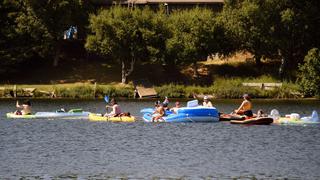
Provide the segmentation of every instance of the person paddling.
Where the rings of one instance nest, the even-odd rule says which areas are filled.
[[[252,104],[250,96],[248,94],[244,94],[243,96],[243,100],[244,99],[242,103],[238,109],[234,110],[235,113],[239,115],[244,115],[248,117],[252,117],[253,116],[252,109]]]
[[[32,111],[31,110],[31,104],[29,100],[25,100],[27,101],[24,101],[22,105],[19,105],[19,101],[16,102],[16,106],[18,109],[22,109],[20,110],[18,110],[14,113],[17,115],[31,115]]]
[[[106,108],[110,108],[108,107],[112,108],[112,111],[109,113],[107,113],[103,116],[106,117],[116,117],[120,115],[121,115],[122,111],[121,113],[121,109],[120,107],[117,103],[117,102],[114,98],[110,100],[111,107],[110,105],[106,105]]]

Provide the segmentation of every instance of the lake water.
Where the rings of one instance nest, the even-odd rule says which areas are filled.
[[[267,126],[254,126],[232,125],[227,122],[211,123],[144,123],[141,119],[140,109],[152,106],[153,101],[120,101],[119,103],[124,111],[129,111],[139,119],[137,123],[122,123],[92,122],[85,120],[48,120],[44,119],[16,120],[7,120],[4,113],[14,110],[15,100],[0,100],[0,179],[158,179],[314,179],[320,179],[320,125],[296,126],[273,125]],[[254,110],[263,109],[267,112],[274,108],[278,109],[282,115],[294,112],[304,115],[310,115],[313,109],[320,112],[320,101],[304,101],[254,100]],[[105,104],[102,100],[83,101],[79,100],[32,100],[33,111],[53,111],[60,108],[81,108],[93,112],[103,113]],[[222,112],[230,112],[240,104],[241,100],[213,100],[213,104]]]

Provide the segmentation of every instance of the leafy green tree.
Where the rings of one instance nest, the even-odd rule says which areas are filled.
[[[5,0],[0,2],[0,11],[2,28],[0,32],[1,36],[0,45],[1,45],[0,56],[3,61],[11,62],[12,65],[28,59],[33,59],[36,57],[51,59],[52,56],[56,56],[60,53],[57,50],[59,46],[59,42],[63,39],[63,32],[72,25],[77,26],[80,32],[85,32],[85,27],[87,23],[88,15],[91,6],[85,0],[59,0],[55,1],[47,0],[19,0],[13,1]]]
[[[270,0],[273,4],[273,11],[278,14],[277,18],[275,22],[273,22],[275,29],[275,36],[274,34],[275,44],[279,50],[279,54],[282,59],[282,62],[279,70],[282,77],[290,76],[289,72],[295,69],[298,63],[300,63],[304,56],[307,54],[308,50],[314,47],[320,47],[320,33],[319,29],[320,19],[320,6],[319,1],[315,0],[299,1],[284,0],[280,1],[274,0]]]
[[[151,63],[156,62],[156,63],[161,62],[168,65],[174,65],[174,64],[168,53],[166,45],[168,39],[172,37],[172,31],[169,26],[168,16],[165,8],[161,6],[160,5],[160,9],[156,12],[154,14],[153,18],[151,19],[152,27],[151,26],[152,32],[151,37],[147,40],[149,40],[148,45],[149,43],[148,50],[150,51],[151,55]]]
[[[213,12],[211,10],[198,7],[190,10],[186,10],[176,11],[172,13],[169,18],[169,26],[172,32],[172,36],[167,42],[167,49],[168,53],[173,60],[175,60],[174,64],[192,64],[194,68],[194,76],[197,77],[198,76],[197,67],[197,61],[204,60],[212,53],[218,52],[222,49],[220,44],[223,44],[223,32],[220,27],[218,22],[214,21],[215,17]]]
[[[313,47],[319,47],[320,43],[319,18],[320,20],[320,6],[317,0],[298,1],[286,0],[226,0],[224,8],[221,15],[229,34],[232,38],[238,49],[251,52],[255,57],[257,64],[260,64],[260,57],[279,57],[281,60],[281,64],[279,68],[279,73],[280,77],[284,78],[292,75],[301,59],[306,55],[307,51]]]
[[[163,19],[160,17],[156,17],[156,14],[148,8],[131,10],[117,6],[107,10],[103,10],[98,13],[98,15],[92,15],[90,18],[90,28],[93,33],[87,37],[86,48],[91,51],[108,56],[112,56],[114,60],[121,64],[122,83],[126,83],[129,75],[133,72],[136,61],[150,61],[150,59],[161,59],[163,58],[161,54],[164,50],[163,47],[165,43],[167,32],[163,31],[165,27]]]
[[[5,0],[0,2],[0,10],[1,18],[0,23],[1,27],[0,32],[0,47],[1,45],[0,54],[0,58],[2,64],[11,66],[38,56],[42,57],[46,54],[47,50],[45,47],[45,42],[50,38],[44,26],[37,19],[32,10],[33,9],[28,8],[26,1],[13,1]]]
[[[261,58],[270,56],[274,54],[277,50],[273,40],[272,36],[274,32],[274,27],[272,23],[275,17],[275,13],[272,11],[273,7],[269,1],[261,0],[254,0],[232,1],[225,1],[224,9],[220,15],[223,20],[228,33],[232,38],[234,43],[238,46],[237,50],[244,50],[249,52],[253,54],[257,65],[261,66]]]
[[[53,1],[49,0],[26,0],[27,8],[31,9],[31,10],[35,16],[35,20],[40,22],[45,29],[49,37],[45,41],[47,49],[51,49],[50,50],[48,55],[55,56],[54,61],[54,66],[58,65],[59,56],[61,52],[60,51],[64,33],[65,29],[66,30],[72,25],[77,27],[79,33],[78,34],[79,38],[85,38],[86,31],[85,29],[88,24],[88,18],[89,12],[93,11],[90,1],[82,0],[57,0]],[[28,23],[31,24],[28,22],[24,25],[28,27]],[[32,22],[34,19],[29,20]]]
[[[320,50],[317,48],[312,48],[305,57],[304,59],[304,63],[299,65],[299,74],[298,79],[297,81],[301,88],[303,93],[307,96],[311,96],[316,95],[320,96]]]

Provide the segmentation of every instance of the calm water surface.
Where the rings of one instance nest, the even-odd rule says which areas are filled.
[[[138,122],[129,124],[123,123],[90,122],[86,120],[49,120],[45,119],[23,120],[7,120],[4,113],[14,111],[15,101],[11,100],[0,100],[0,179],[153,179],[277,179],[320,179],[320,125],[304,126],[282,126],[278,125],[262,126],[253,126],[231,125],[227,122],[213,123],[175,123],[169,124],[143,123],[139,117]],[[255,110],[263,109],[267,112],[274,108],[278,109],[282,115],[294,112],[309,116],[312,110],[320,111],[320,101],[298,101],[254,100]],[[89,111],[103,113],[105,103],[101,100],[83,101],[77,100],[33,100],[33,111],[53,111],[63,107],[68,109],[80,107]],[[152,106],[153,102],[149,101],[120,101],[121,108],[138,117],[140,109]],[[230,112],[240,104],[239,100],[216,100],[212,102],[221,112]]]

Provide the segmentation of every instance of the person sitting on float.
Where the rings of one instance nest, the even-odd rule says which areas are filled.
[[[120,107],[117,103],[115,99],[111,99],[110,104],[112,105],[110,106],[111,105],[106,105],[107,110],[109,107],[113,109],[112,110],[110,113],[107,113],[103,116],[106,117],[116,117],[120,115],[121,115],[122,112]]]
[[[244,94],[243,97],[244,100],[243,101],[238,109],[234,110],[235,113],[239,115],[244,115],[248,117],[252,117],[253,115],[252,108],[252,104],[250,96],[248,94]]]
[[[171,111],[176,114],[177,114],[178,109],[181,107],[180,103],[178,100],[175,104],[175,107],[173,107],[169,110]]]
[[[32,111],[31,110],[31,104],[29,100],[25,100],[27,101],[24,101],[22,105],[21,104],[20,106],[18,101],[16,102],[16,106],[18,109],[22,109],[20,110],[18,110],[14,113],[17,115],[31,115]]]
[[[165,110],[162,103],[159,103],[156,109],[153,113],[154,114],[155,114],[152,118],[152,122],[156,122],[163,118],[165,115]]]
[[[208,96],[204,96],[203,101],[204,99],[203,104],[203,106],[206,107],[213,107],[212,103],[210,103],[212,102],[208,100]]]

